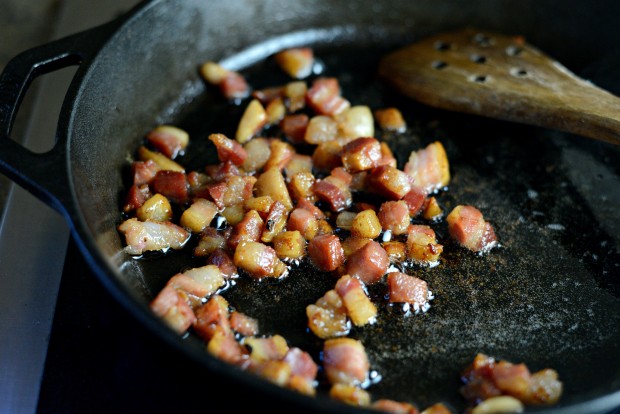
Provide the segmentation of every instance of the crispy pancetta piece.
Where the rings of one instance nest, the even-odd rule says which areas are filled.
[[[415,225],[413,224],[408,227],[406,244],[407,248],[407,258],[421,265],[436,265],[443,250],[443,246],[437,242],[434,230],[429,225]]]
[[[324,342],[323,353],[323,365],[327,379],[332,384],[361,385],[368,379],[370,366],[365,348],[360,341],[350,338],[336,338],[334,339],[328,339]]]
[[[398,201],[387,201],[381,204],[378,215],[379,221],[383,230],[389,231],[394,235],[399,235],[406,234],[411,223],[411,218],[408,205],[405,201],[400,200]]]
[[[131,255],[140,255],[147,251],[164,251],[169,249],[173,249],[177,250],[183,248],[190,236],[190,233],[181,227],[170,222],[161,222],[151,221],[141,222],[136,218],[132,218],[125,221],[119,225],[118,229],[125,237],[126,243],[125,252]]]
[[[189,187],[185,173],[176,171],[162,170],[163,171],[158,171],[150,183],[150,186],[153,193],[158,193],[163,195],[170,200],[179,203],[183,203],[188,200],[189,192]]]
[[[262,243],[250,241],[243,241],[236,247],[233,260],[236,266],[246,272],[252,277],[258,279],[266,277],[278,278],[287,274],[287,267],[278,257],[274,249]]]
[[[189,142],[189,134],[185,131],[177,127],[170,125],[160,125],[147,133],[146,138],[150,145],[166,156],[171,159],[175,159],[178,155],[182,155]]]
[[[325,339],[345,336],[350,332],[351,325],[347,314],[347,310],[340,296],[336,290],[330,290],[325,293],[323,297],[319,298],[315,304],[311,304],[306,307],[306,313],[308,320],[308,327],[318,338]]]
[[[525,364],[516,364],[503,360],[498,361],[484,354],[477,354],[473,361],[462,373],[464,383],[460,393],[469,401],[474,404],[488,399],[502,395],[512,396],[527,405],[548,405],[555,404],[561,396],[563,385],[558,379],[557,372],[551,369],[544,369],[532,374]]]
[[[387,277],[389,301],[392,303],[406,303],[413,306],[415,312],[428,310],[429,290],[426,282],[417,277],[400,272],[389,272]]]
[[[215,146],[218,155],[218,159],[222,162],[230,161],[233,165],[239,166],[243,165],[247,156],[247,152],[243,146],[236,141],[229,138],[222,134],[216,133],[218,134],[210,134],[209,139]]]
[[[215,293],[218,289],[224,286],[225,282],[223,275],[217,266],[213,265],[208,265],[190,269],[182,273],[175,274],[169,281],[168,284],[187,293],[200,298],[208,297]]]
[[[347,274],[360,279],[364,284],[369,285],[380,281],[387,271],[390,263],[388,255],[384,248],[377,241],[371,240],[362,247],[352,253],[348,258],[345,265]]]
[[[327,115],[332,116],[340,113],[350,107],[350,102],[342,97],[338,80],[335,78],[330,78],[322,77],[314,80],[311,87],[306,91],[306,102],[311,109],[316,113],[320,115]]]
[[[420,414],[416,407],[409,403],[396,401],[389,399],[380,399],[373,402],[370,407],[375,410],[381,411],[394,414]]]
[[[484,253],[496,246],[498,242],[493,228],[490,223],[484,220],[482,213],[476,207],[465,205],[459,205],[454,208],[446,218],[450,235],[462,246],[472,251]]]
[[[179,334],[183,334],[195,322],[196,318],[190,304],[190,300],[185,292],[169,284],[161,290],[155,298],[150,304],[150,309],[170,327]]]
[[[332,271],[337,269],[344,261],[344,252],[340,240],[336,235],[330,234],[322,234],[313,238],[309,242],[307,248],[308,253],[313,263],[320,269],[326,271]]]
[[[412,185],[412,180],[411,176],[391,165],[381,165],[371,171],[367,179],[367,184],[371,190],[383,196],[389,200],[401,200],[406,194],[410,192]]]
[[[349,405],[361,407],[367,407],[370,403],[370,395],[367,391],[356,385],[339,383],[336,383],[330,388],[329,393],[330,398],[337,400]]]
[[[370,323],[375,323],[377,312],[377,308],[370,299],[365,289],[365,285],[358,279],[349,275],[344,275],[339,278],[336,284],[335,289],[341,298],[348,315],[355,326],[363,326]]]
[[[421,188],[428,194],[439,190],[448,185],[450,178],[449,164],[445,150],[441,142],[435,141],[424,148],[417,151],[412,151],[408,160],[404,167],[404,172],[410,175],[413,179],[413,184]]]
[[[314,53],[312,48],[304,47],[299,47],[297,48],[292,48],[281,51],[275,54],[275,60],[281,69],[286,73],[293,78],[300,79],[307,77],[312,73],[314,62]]]
[[[341,155],[342,163],[345,169],[350,173],[354,173],[367,170],[370,170],[378,166],[378,164],[382,157],[381,148],[379,141],[373,137],[361,137],[353,140],[345,145],[342,150]]]
[[[352,202],[352,196],[349,185],[353,177],[340,167],[337,167],[332,170],[330,175],[323,179],[316,181],[312,187],[315,195],[321,200],[327,203],[332,211],[337,212],[341,211],[349,207]]]

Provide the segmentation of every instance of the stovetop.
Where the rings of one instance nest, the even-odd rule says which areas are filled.
[[[220,378],[215,380],[183,355],[172,350],[117,303],[90,272],[75,244],[70,239],[63,271],[37,408],[37,413],[140,413],[179,412],[228,413],[260,407],[267,408],[270,404],[248,390],[241,390],[243,398],[226,399],[221,396],[232,392],[234,396],[240,389]],[[291,412],[277,405],[271,412]]]

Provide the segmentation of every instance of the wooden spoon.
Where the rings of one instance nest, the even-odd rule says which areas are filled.
[[[525,42],[522,37],[510,36],[470,29],[436,35],[400,49],[384,57],[379,64],[379,75],[387,82],[406,95],[430,106],[561,130],[615,144],[620,146],[620,98],[575,75],[561,64]]]

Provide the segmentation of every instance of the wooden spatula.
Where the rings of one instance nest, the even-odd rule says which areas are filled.
[[[439,34],[398,50],[384,57],[379,66],[379,75],[398,90],[414,99],[431,106],[561,130],[620,145],[620,98],[575,75],[561,64],[525,42],[523,38],[469,29]]]

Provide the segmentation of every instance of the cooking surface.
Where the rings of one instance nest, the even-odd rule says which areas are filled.
[[[379,283],[368,288],[380,310],[377,324],[351,332],[365,344],[372,367],[384,378],[368,390],[374,395],[411,401],[423,408],[442,399],[459,408],[464,404],[457,392],[460,372],[478,351],[513,361],[524,361],[535,371],[549,366],[558,369],[565,384],[565,402],[596,384],[611,384],[620,369],[618,358],[620,341],[620,285],[613,275],[620,261],[615,250],[617,192],[602,188],[617,188],[615,166],[618,153],[608,145],[537,128],[430,109],[389,91],[376,80],[376,64],[384,49],[366,47],[334,50],[316,47],[315,52],[326,68],[323,75],[340,78],[343,94],[354,104],[367,104],[374,108],[394,106],[401,109],[410,127],[405,134],[385,134],[383,138],[391,145],[402,167],[412,149],[421,148],[437,138],[446,146],[453,176],[448,190],[437,196],[446,213],[459,203],[477,205],[494,225],[502,246],[483,257],[476,257],[450,242],[444,222],[433,226],[445,247],[440,266],[430,269],[410,268],[411,273],[427,281],[436,298],[427,314],[404,317],[389,311],[382,299],[386,287]],[[306,350],[318,358],[321,344],[306,332],[305,307],[334,285],[334,276],[305,270],[295,271],[277,286],[240,279],[237,285],[223,294],[234,307],[260,320],[262,334],[281,334],[292,344]],[[204,115],[205,102],[200,101],[174,121],[194,137],[186,155],[180,162],[193,171],[208,163],[206,135],[216,131],[233,136],[233,122],[242,108],[221,108],[210,100],[209,116]],[[170,275],[193,264],[182,262],[184,255],[174,255],[142,262],[151,292],[158,292]],[[269,59],[243,73],[257,89],[283,82]],[[585,366],[593,367],[589,372],[581,369]]]

